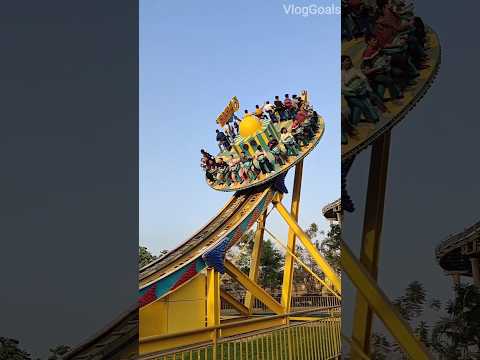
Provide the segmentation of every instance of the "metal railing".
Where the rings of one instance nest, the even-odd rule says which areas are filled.
[[[341,302],[337,297],[333,296],[327,296],[313,295],[311,296],[300,296],[292,297],[291,302],[291,309],[297,311],[305,310],[313,308],[341,307]],[[255,298],[254,300],[253,311],[255,313],[270,313],[271,311],[268,307],[259,300]],[[234,307],[225,301],[222,300],[221,305],[221,310],[222,314],[227,315],[237,313]],[[274,297],[276,301],[280,302],[281,299],[279,295]],[[242,303],[244,303],[244,297],[238,300]]]
[[[142,356],[141,359],[150,360],[271,360],[338,359],[341,351],[341,318],[333,315],[335,308],[327,309],[317,309],[242,321],[178,334],[140,339],[140,345],[162,341],[168,341],[172,344],[180,344],[179,337],[188,337],[192,339],[212,339],[196,345],[177,346],[172,350],[167,350]],[[277,321],[277,327],[261,330],[252,330],[257,327],[261,329],[263,324],[273,325]],[[243,328],[248,330],[244,334],[230,335]],[[311,314],[319,317],[305,317]]]

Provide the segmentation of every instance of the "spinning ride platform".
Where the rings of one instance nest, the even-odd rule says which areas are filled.
[[[274,171],[267,174],[260,172],[257,174],[255,180],[245,180],[241,182],[236,181],[230,184],[224,183],[214,182],[207,179],[206,182],[213,189],[226,192],[243,190],[255,187],[272,181],[280,175],[284,175],[293,167],[303,160],[317,145],[323,136],[325,128],[324,120],[319,114],[316,119],[313,115],[314,110],[310,106],[308,99],[308,95],[306,91],[302,91],[301,97],[307,110],[307,117],[305,121],[317,121],[316,130],[312,139],[310,139],[306,145],[299,145],[298,150],[298,155],[287,155],[287,161],[282,165],[275,162],[275,157],[270,151],[268,144],[271,139],[277,140],[281,151],[285,154],[287,154],[287,148],[281,143],[280,135],[282,128],[286,128],[288,132],[292,132],[292,120],[279,121],[273,122],[268,119],[260,119],[253,115],[245,116],[239,124],[239,134],[234,140],[231,151],[222,151],[216,155],[216,159],[220,158],[227,163],[232,159],[238,159],[243,154],[249,157],[254,157],[257,146],[261,146],[262,150],[267,154],[267,158],[274,167]],[[235,96],[219,118],[231,118],[239,107],[238,101]],[[260,167],[258,161],[254,159],[253,163],[258,170]],[[222,123],[218,119],[217,122]]]
[[[404,119],[408,112],[413,109],[426,93],[434,81],[439,69],[441,61],[441,50],[439,40],[437,34],[431,29],[427,27],[426,46],[426,52],[429,59],[427,63],[429,67],[419,71],[420,76],[416,78],[416,85],[406,89],[404,93],[404,97],[400,102],[396,103],[389,102],[385,104],[389,111],[380,115],[380,121],[376,123],[360,123],[356,128],[356,134],[348,137],[348,143],[342,145],[342,160],[348,159],[365,149],[383,134],[388,132],[397,124]],[[366,47],[364,40],[361,38],[346,43],[342,47],[342,54],[350,56],[354,65],[359,69],[362,58],[362,54]],[[342,107],[347,107],[346,102],[342,98]]]

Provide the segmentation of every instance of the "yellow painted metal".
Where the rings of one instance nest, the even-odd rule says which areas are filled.
[[[318,281],[331,292],[334,296],[340,300],[341,300],[341,296],[328,284],[316,274],[302,261],[282,243],[276,236],[267,229],[265,229],[265,230],[275,242],[279,245],[298,263],[309,273]],[[292,303],[292,299],[291,297],[289,304],[290,304],[290,309],[293,305]]]
[[[336,317],[317,318],[288,326],[282,326],[289,314],[276,315],[278,316],[265,317],[223,325],[216,327],[199,329],[195,331],[140,339],[140,354],[145,355],[149,359],[188,359],[213,358],[205,354],[212,354],[214,348],[221,359],[243,360],[270,359],[333,359],[340,356],[340,318]],[[208,339],[213,331],[221,335],[217,340],[216,345]],[[271,331],[265,331],[260,329],[271,329]],[[154,352],[159,355],[151,354]]]
[[[338,294],[341,294],[341,283],[340,279],[338,275],[335,271],[323,257],[312,243],[311,240],[305,232],[300,227],[292,216],[287,210],[281,202],[281,194],[276,194],[273,200],[275,206],[279,213],[300,240],[303,245],[313,259],[324,273],[326,277],[330,279],[334,288]]]
[[[206,304],[205,297],[206,277],[201,274],[174,292],[161,299],[139,309],[139,333],[140,337],[159,335],[170,333],[190,330],[205,326]]]
[[[224,290],[220,290],[220,296],[222,300],[223,300],[230,305],[235,309],[241,314],[245,316],[249,316],[249,309],[243,304],[237,300],[232,296]]]
[[[270,309],[276,314],[280,314],[284,312],[283,306],[274,299],[274,298],[258,285],[254,282],[234,265],[230,261],[226,259],[224,264],[226,272],[235,280],[252,293],[252,295],[261,301]]]
[[[373,278],[377,280],[379,257],[380,241],[383,221],[384,203],[386,188],[390,142],[390,132],[387,132],[376,140],[372,147],[365,212],[364,219],[361,250],[360,253],[360,262]],[[367,301],[357,292],[356,303],[355,307],[352,338],[358,343],[366,354],[369,354],[371,330],[373,318],[373,315]]]
[[[427,350],[419,340],[415,336],[412,330],[390,302],[386,296],[378,286],[375,280],[344,243],[340,249],[342,254],[341,258],[342,268],[349,277],[354,285],[362,295],[376,314],[409,357],[416,360],[421,360],[432,359]]]
[[[149,304],[139,309],[139,336],[143,337],[155,335],[166,334],[168,331],[168,303],[166,299],[162,299]]]
[[[261,256],[263,238],[265,226],[266,218],[266,212],[260,216],[257,222],[257,228],[254,237],[254,244],[250,260],[250,266],[249,277],[252,281],[256,283],[258,278],[259,268]],[[248,310],[251,315],[253,311],[254,299],[255,299],[250,291],[247,291],[245,297],[245,305],[248,309]]]
[[[213,268],[208,267],[207,270],[207,326],[209,327],[216,326],[220,324],[220,273]]]
[[[292,254],[295,254],[296,239],[295,232],[290,228],[289,228],[287,244],[288,252],[285,258],[285,263],[283,276],[281,304],[285,308],[285,312],[290,312],[290,308],[293,284],[294,266],[294,259]],[[300,203],[301,186],[303,171],[303,159],[295,167],[295,172],[291,206],[291,213],[293,218],[298,222],[298,215]]]

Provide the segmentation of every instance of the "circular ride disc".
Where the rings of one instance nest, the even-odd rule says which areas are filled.
[[[323,118],[318,114],[318,130],[315,134],[315,137],[306,145],[300,148],[298,156],[289,156],[288,161],[282,166],[275,164],[275,171],[271,173],[258,175],[257,179],[250,182],[234,183],[229,186],[222,184],[216,184],[212,183],[207,180],[207,184],[212,188],[216,190],[225,192],[242,190],[254,187],[263,184],[272,180],[278,176],[287,172],[290,168],[294,166],[302,160],[315,148],[324,134],[325,126]],[[282,122],[281,125],[275,124],[278,132],[282,126],[289,126],[285,123],[290,123],[290,121]]]
[[[428,67],[419,71],[420,75],[416,80],[416,85],[405,90],[403,99],[399,102],[395,104],[390,102],[384,103],[389,111],[379,115],[381,120],[376,123],[359,123],[356,128],[356,134],[348,137],[348,144],[342,144],[342,161],[350,158],[363,150],[375,141],[379,136],[388,131],[395,125],[402,120],[405,116],[425,94],[433,82],[439,69],[441,57],[441,50],[438,37],[432,29],[427,28],[426,49],[428,57],[427,63]],[[355,67],[360,68],[363,52],[366,46],[363,38],[342,43],[342,55],[349,55]],[[342,107],[347,105],[342,98]]]

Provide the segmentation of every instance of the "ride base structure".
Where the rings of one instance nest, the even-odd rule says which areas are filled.
[[[244,183],[230,184],[208,183],[213,188],[220,191],[236,191],[222,209],[203,227],[184,242],[165,256],[140,269],[139,304],[139,353],[142,358],[156,359],[204,357],[214,359],[254,359],[263,357],[270,358],[303,359],[307,353],[314,359],[335,358],[340,355],[340,316],[341,283],[339,275],[324,258],[298,223],[303,166],[303,160],[318,144],[324,132],[323,118],[317,117],[316,131],[307,143],[302,144],[298,152],[289,156],[283,164],[276,164],[275,170]],[[260,286],[258,282],[261,250],[265,231],[286,251],[281,295],[277,298]],[[262,121],[246,116],[240,124],[240,132],[232,150],[239,157],[251,148],[260,146],[267,153],[268,140],[280,139],[276,134],[281,128],[292,126],[285,122],[273,123],[268,120]],[[327,298],[335,300],[328,303],[305,305],[306,301],[293,301],[293,275],[295,262],[304,267],[333,294]],[[225,255],[251,228],[255,228],[249,273],[244,273]],[[277,211],[289,228],[287,241],[284,245],[267,227],[267,220],[272,210]],[[297,241],[305,248],[324,275],[316,274],[295,255]],[[289,210],[283,205],[283,198],[287,192],[283,180],[288,170],[294,166],[295,172],[291,206]],[[224,274],[245,289],[245,296],[241,299],[220,287]],[[305,90],[302,95],[306,112],[309,118],[313,115]],[[218,156],[234,158],[235,154],[228,155],[221,152]],[[262,304],[265,311],[258,313],[258,303]],[[226,306],[233,311],[226,314],[223,310]]]

